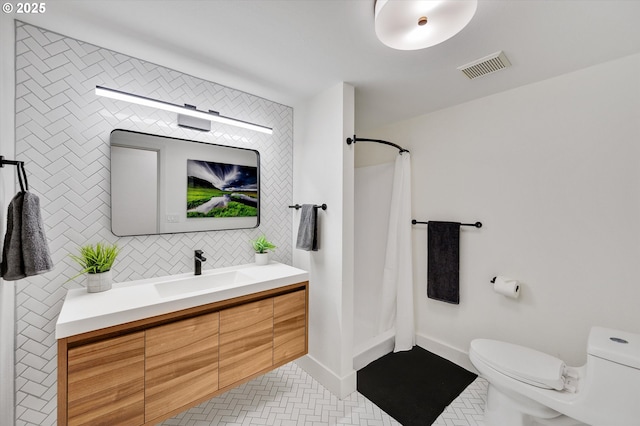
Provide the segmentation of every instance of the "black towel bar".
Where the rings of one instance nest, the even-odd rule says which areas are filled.
[[[326,210],[327,208],[327,204],[323,203],[322,205],[314,205],[313,207],[316,209],[321,208],[322,210]],[[297,210],[303,207],[301,206],[303,205],[298,204],[287,206],[290,208],[294,208]]]
[[[462,223],[459,225],[464,226],[473,226],[477,228],[481,228],[482,227],[482,223],[480,222],[477,222],[473,223]],[[415,225],[416,224],[427,224],[430,222],[426,221],[418,221],[414,219],[412,219],[411,223]]]

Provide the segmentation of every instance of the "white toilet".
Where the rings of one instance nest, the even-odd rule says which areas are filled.
[[[582,425],[601,426],[640,426],[640,335],[594,326],[590,332],[587,349],[587,361],[584,366],[576,368],[566,366],[560,359],[525,347],[488,339],[476,339],[471,342],[469,355],[471,361],[480,373],[489,383],[484,421],[485,426],[522,426],[545,425],[568,426]]]

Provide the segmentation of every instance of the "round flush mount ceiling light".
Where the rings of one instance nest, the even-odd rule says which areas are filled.
[[[463,29],[470,21],[474,15],[477,8],[477,0],[376,0],[375,7],[375,32],[380,41],[391,48],[402,50],[415,50],[430,47],[440,43],[452,37]]]

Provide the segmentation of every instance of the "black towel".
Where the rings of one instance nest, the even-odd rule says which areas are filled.
[[[459,304],[459,243],[460,223],[454,222],[442,222],[428,221],[428,278],[427,293],[429,298],[454,304]]]

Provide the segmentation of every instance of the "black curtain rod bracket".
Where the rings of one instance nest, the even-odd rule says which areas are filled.
[[[482,223],[480,222],[477,222],[473,223],[462,223],[459,225],[464,226],[472,226],[477,228],[481,228],[482,227]],[[426,221],[418,221],[414,219],[413,218],[411,222],[413,225],[417,224],[427,224],[430,222]]]
[[[355,134],[352,138],[347,138],[346,141],[347,145],[355,144],[357,142],[370,142],[379,143],[394,147],[394,148],[398,149],[400,154],[404,153],[405,152],[409,153],[410,151],[394,143],[378,139],[357,138]]]
[[[323,210],[327,210],[327,204],[324,203],[320,205],[315,205],[313,206],[315,210],[316,209],[320,208]],[[301,206],[303,205],[297,204],[288,206],[289,208],[293,208],[297,210],[303,207]]]

